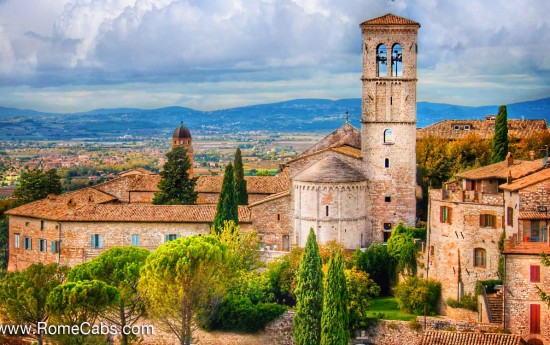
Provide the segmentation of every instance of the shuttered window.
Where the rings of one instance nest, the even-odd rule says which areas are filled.
[[[496,228],[496,217],[495,215],[485,214],[481,214],[480,217],[480,227],[485,227]]]
[[[535,265],[531,265],[533,266],[530,266],[530,282],[540,282],[540,266]]]
[[[538,304],[531,304],[530,307],[530,334],[540,334],[540,305]]]
[[[507,225],[509,226],[513,226],[513,208],[511,207],[507,207]]]
[[[102,248],[103,246],[103,242],[102,235],[100,234],[92,234],[91,237],[91,248]]]
[[[131,241],[133,246],[139,246],[139,235],[137,234],[132,234],[131,237]]]
[[[486,267],[486,250],[482,248],[475,248],[474,251],[474,266],[477,267]]]
[[[451,224],[452,214],[452,208],[451,208],[447,206],[440,206],[440,223],[446,223]]]

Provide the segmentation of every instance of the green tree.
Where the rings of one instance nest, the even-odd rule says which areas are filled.
[[[411,276],[405,281],[394,288],[395,297],[401,310],[418,315],[423,314],[425,310],[428,315],[435,315],[437,311],[437,307],[441,294],[441,283],[432,279],[420,279],[415,276]]]
[[[396,260],[397,264],[397,268],[400,273],[413,276],[412,275],[416,274],[417,264],[417,257],[416,259],[417,251],[413,233],[413,229],[405,227],[403,223],[399,223],[392,231],[392,233],[387,243],[387,248],[388,254]]]
[[[51,314],[54,322],[60,325],[79,326],[87,322],[92,328],[100,313],[101,313],[110,306],[117,303],[120,297],[117,289],[101,281],[95,280],[84,280],[86,281],[70,282],[58,286],[52,290],[48,296],[46,307]],[[89,334],[82,334],[66,334],[57,336],[61,343],[66,344],[84,344],[88,343]],[[90,329],[90,334],[99,334]]]
[[[225,248],[211,236],[190,236],[165,243],[157,248],[148,258],[142,272],[137,289],[145,299],[148,314],[157,320],[178,337],[181,345],[190,345],[196,317],[207,315],[215,309],[226,289],[224,260]]]
[[[186,205],[195,204],[198,194],[195,190],[196,178],[190,178],[188,172],[191,167],[189,159],[187,156],[187,150],[180,146],[176,146],[166,154],[167,160],[163,167],[163,169],[160,173],[161,179],[158,184],[159,191],[154,195],[153,203],[157,205]]]
[[[329,259],[328,268],[324,289],[323,313],[321,323],[321,345],[347,345],[349,342],[349,325],[348,302],[348,294],[345,277],[342,258],[340,253],[334,252]]]
[[[372,245],[364,251],[358,250],[355,253],[355,266],[359,269],[369,274],[369,275],[381,289],[381,294],[386,296],[391,294],[391,288],[392,284],[395,280],[396,266],[397,264],[394,258],[389,255],[386,246],[380,243]]]
[[[13,195],[15,199],[12,206],[18,206],[45,198],[50,194],[60,194],[62,191],[62,187],[60,178],[55,169],[49,170],[45,172],[39,169],[34,169],[22,173],[19,186],[15,191]]]
[[[346,283],[349,299],[348,309],[349,315],[349,329],[354,330],[367,327],[368,325],[368,319],[366,312],[370,305],[370,300],[380,294],[380,287],[371,279],[370,279],[368,274],[363,271],[356,268],[344,270],[346,279]]]
[[[14,324],[27,324],[31,326],[33,330],[29,335],[37,340],[39,345],[43,345],[43,334],[37,331],[37,327],[39,323],[47,321],[50,315],[46,308],[47,299],[50,292],[60,285],[64,281],[68,268],[63,266],[59,266],[55,263],[44,265],[41,263],[31,264],[27,269],[21,271],[9,272],[0,283],[0,310],[5,322],[8,320]]]
[[[493,138],[493,145],[491,159],[491,163],[497,163],[501,161],[505,160],[508,152],[508,134],[507,113],[507,109],[505,105],[501,105],[498,110],[498,114],[495,121],[495,130]]]
[[[244,171],[241,152],[240,148],[237,148],[234,159],[235,188],[236,198],[238,205],[248,205],[248,201],[247,184],[244,178]]]
[[[222,187],[217,205],[216,212],[212,227],[215,231],[219,231],[219,228],[223,226],[223,221],[232,221],[238,226],[238,208],[235,190],[235,178],[233,166],[230,162],[225,169]]]
[[[0,216],[0,271],[6,269],[7,267],[9,252],[9,232],[8,221],[7,217]]]
[[[70,281],[98,280],[102,281],[111,286],[117,288],[120,294],[119,302],[107,308],[101,313],[101,317],[121,329],[127,326],[132,327],[145,313],[145,305],[142,298],[138,293],[137,289],[137,285],[140,275],[140,270],[144,265],[147,258],[150,252],[146,249],[130,246],[128,247],[114,247],[102,253],[97,257],[90,261],[76,266],[70,271],[68,276]],[[121,343],[125,345],[129,344],[129,338],[127,334],[121,334]]]
[[[316,345],[320,344],[321,338],[321,320],[323,309],[323,283],[322,262],[314,231],[310,229],[306,245],[298,271],[296,273],[296,287],[295,291],[296,301],[296,314],[294,320],[294,343],[298,345]]]
[[[244,232],[239,229],[241,228],[232,221],[224,221],[222,226],[218,228],[218,231],[212,231],[211,235],[220,243],[226,247],[225,258],[225,264],[227,267],[227,273],[237,277],[242,273],[254,270],[260,267],[262,263],[261,258],[261,252],[258,250],[260,242],[257,231],[253,230]]]

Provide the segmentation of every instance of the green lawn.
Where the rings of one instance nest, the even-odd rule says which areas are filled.
[[[400,311],[396,300],[392,297],[381,297],[372,300],[368,311],[367,316],[371,317],[376,316],[373,314],[384,313],[383,319],[390,320],[396,320],[409,321],[417,317],[414,315],[403,312]]]

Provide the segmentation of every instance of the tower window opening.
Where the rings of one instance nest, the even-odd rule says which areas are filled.
[[[329,207],[327,204],[326,208],[325,212],[326,210],[326,215],[328,218],[329,214]]]
[[[393,131],[390,129],[386,129],[384,132],[384,136],[383,141],[384,139],[384,144],[394,144],[395,141]]]
[[[389,168],[390,164],[389,162],[389,158],[385,158],[385,162],[384,164],[385,168]]]
[[[394,44],[392,50],[392,76],[397,77],[402,77],[403,73],[402,64],[402,46],[399,44]]]
[[[384,44],[380,44],[377,48],[376,53],[377,73],[377,77],[387,76],[388,75],[387,70],[387,49],[385,45]]]

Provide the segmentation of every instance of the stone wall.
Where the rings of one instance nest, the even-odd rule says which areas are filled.
[[[291,203],[290,194],[278,198],[251,205],[250,210],[253,223],[253,227],[258,233],[264,245],[269,247],[274,250],[282,250],[289,251],[293,232],[290,207]]]
[[[441,190],[431,190],[430,195],[430,230],[428,248],[430,250],[429,277],[439,280],[442,284],[442,292],[443,300],[450,298],[458,299],[458,282],[462,280],[464,293],[474,293],[477,280],[499,279],[497,274],[499,257],[498,242],[503,231],[503,206],[464,202],[452,202],[440,199],[441,195]],[[474,266],[474,248],[486,249],[486,266]],[[494,215],[496,223],[494,228],[490,227],[480,227],[480,214],[487,214]],[[445,206],[450,210],[450,220],[445,223],[440,220],[441,207]]]
[[[525,339],[537,338],[543,340],[545,343],[550,342],[550,311],[546,305],[541,301],[536,289],[537,285],[547,292],[550,292],[550,268],[544,267],[541,263],[540,255],[536,254],[528,255],[514,255],[508,254],[505,261],[506,267],[504,306],[505,306],[505,327],[511,330],[513,333],[521,335]],[[540,305],[540,324],[541,334],[530,334],[530,305],[534,304]],[[540,283],[530,282],[530,266],[540,266]]]
[[[550,206],[550,180],[547,180],[528,187],[524,188],[519,191],[519,197],[521,201],[520,205],[520,211],[537,211],[537,206]]]

